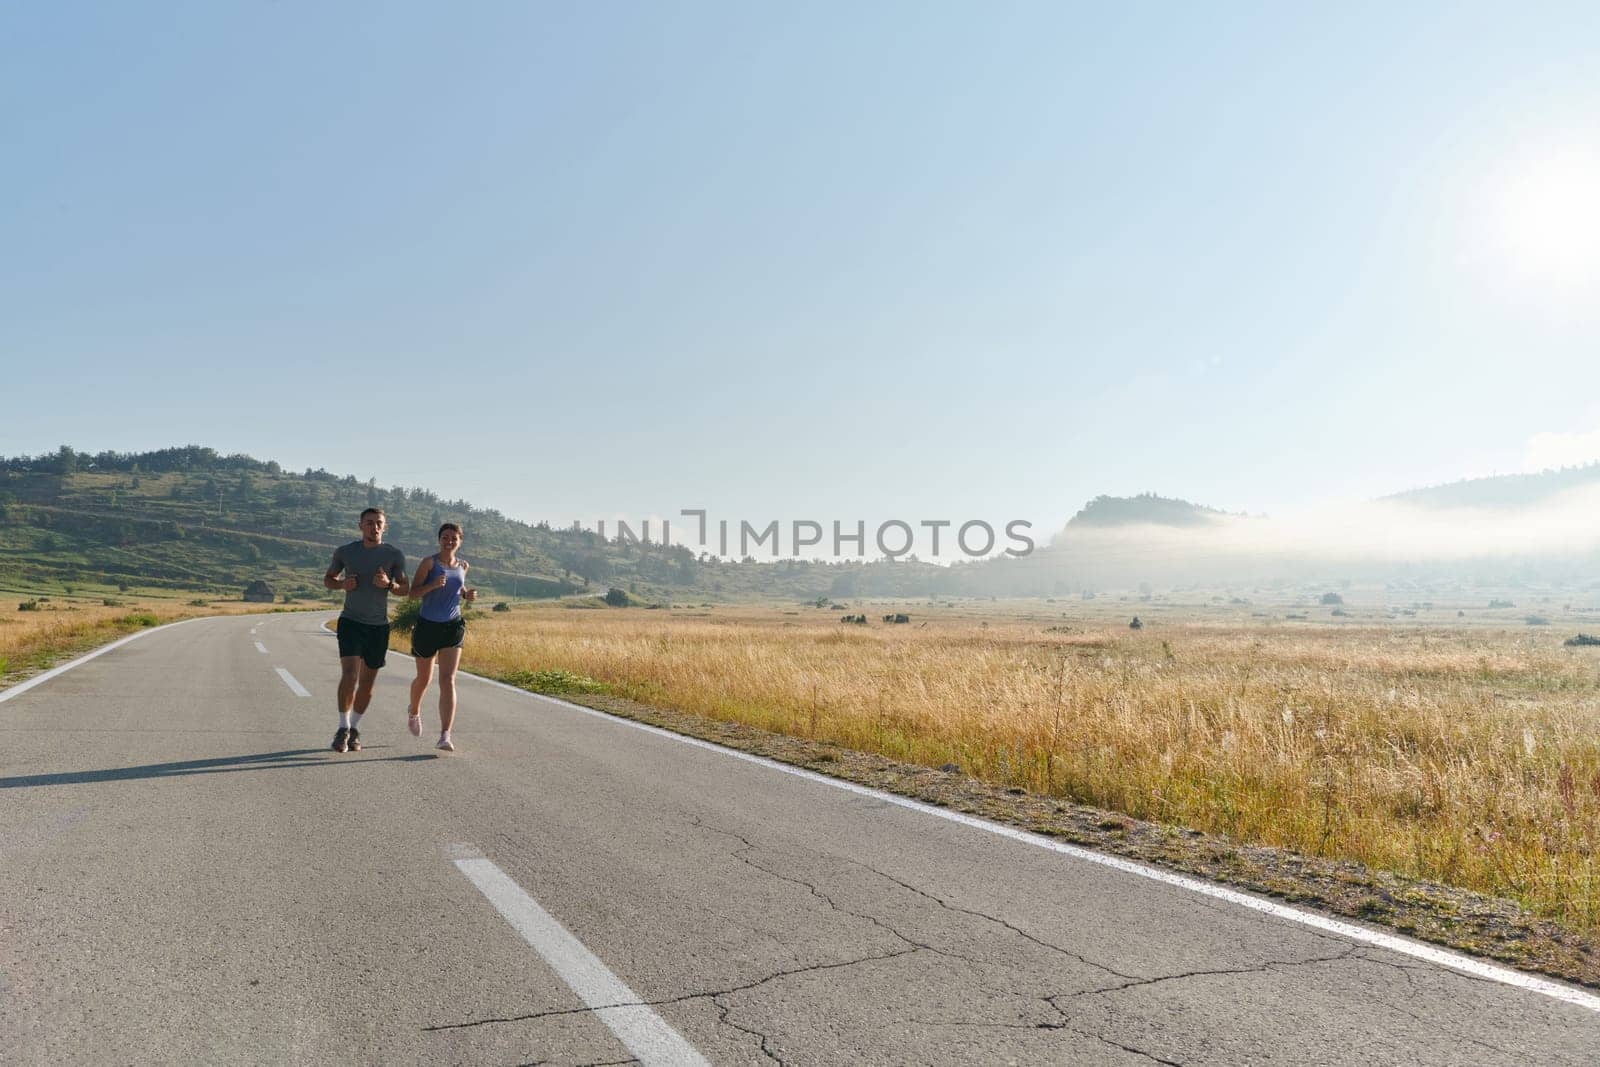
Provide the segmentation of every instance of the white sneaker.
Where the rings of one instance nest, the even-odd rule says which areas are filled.
[[[420,737],[422,732],[422,727],[420,713],[416,715],[408,715],[407,727],[410,733],[414,737]]]
[[[454,751],[455,749],[451,739],[447,736],[441,736],[436,747],[441,750],[448,751]]]

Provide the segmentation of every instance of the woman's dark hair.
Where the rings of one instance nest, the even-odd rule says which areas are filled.
[[[445,522],[439,528],[436,537],[441,536],[447,530],[453,530],[460,536],[464,536],[461,528],[459,524],[452,522]]]

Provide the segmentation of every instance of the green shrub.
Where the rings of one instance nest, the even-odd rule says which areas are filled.
[[[396,633],[403,635],[408,635],[414,630],[420,615],[421,600],[407,597],[401,601],[390,622],[391,630]]]
[[[505,602],[496,602],[492,609],[495,612],[509,612],[511,609],[509,604]]]
[[[122,601],[112,598],[103,598],[102,601],[103,606],[112,607],[122,606]]]
[[[119,624],[132,627],[152,627],[157,625],[159,621],[155,615],[147,612],[135,612],[122,617],[117,620]]]
[[[187,603],[191,606],[204,607],[208,605],[208,601],[202,598],[194,598]]]
[[[625,607],[634,601],[625,590],[614,587],[610,587],[604,597],[605,604],[615,607]]]
[[[559,669],[547,669],[538,671],[516,671],[502,676],[502,680],[511,685],[538,693],[552,695],[598,693],[605,692],[608,688],[604,683],[583,675]]]
[[[36,611],[40,610],[40,602],[36,599],[30,599],[30,600],[19,602],[18,607],[18,611]]]

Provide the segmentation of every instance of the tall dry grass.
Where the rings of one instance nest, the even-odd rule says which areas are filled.
[[[953,620],[928,626],[840,626],[832,616],[791,619],[773,610],[718,611],[709,619],[659,611],[574,611],[551,608],[477,617],[473,625],[466,665],[493,673],[556,668],[586,674],[635,699],[933,766],[953,763],[981,778],[1234,838],[1346,859],[1515,899],[1578,930],[1600,932],[1600,689],[1593,652],[1561,648],[1557,635],[1488,630],[1181,625],[1134,633],[1117,624],[1052,634],[1040,622]]]

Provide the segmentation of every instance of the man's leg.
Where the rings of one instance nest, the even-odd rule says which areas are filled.
[[[340,660],[341,675],[337,691],[337,708],[339,715],[338,729],[331,748],[338,752],[348,751],[348,738],[351,725],[351,708],[357,688],[362,662],[360,656],[342,656]]]
[[[360,661],[350,718],[350,730],[348,745],[350,751],[360,751],[361,747],[358,728],[360,720],[370,703],[374,685],[379,669]]]
[[[345,656],[340,658],[341,675],[337,692],[337,710],[341,716],[341,725],[349,725],[344,718],[351,711],[357,686],[359,671],[362,665],[360,656]]]
[[[352,709],[354,717],[364,714],[370,703],[376,678],[380,668],[371,667],[360,662],[358,679],[354,694]]]

